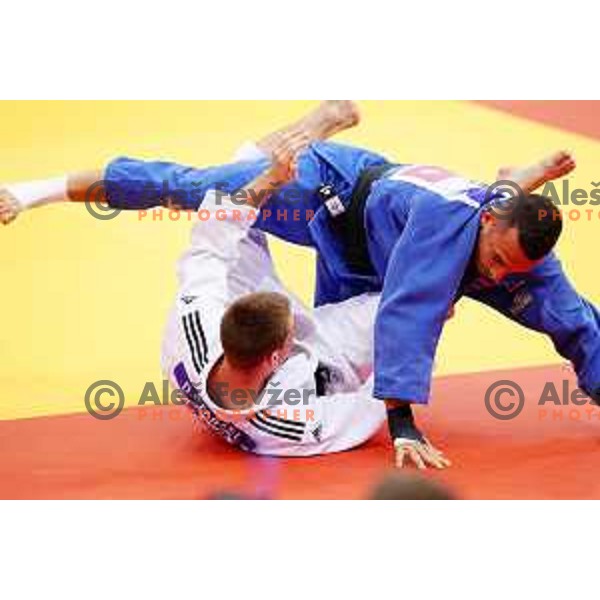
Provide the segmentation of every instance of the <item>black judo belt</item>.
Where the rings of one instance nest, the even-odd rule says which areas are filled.
[[[348,206],[344,207],[333,186],[327,185],[320,188],[319,193],[327,207],[332,217],[332,228],[343,242],[345,258],[352,271],[362,274],[373,274],[374,271],[368,249],[365,219],[365,207],[373,184],[396,166],[390,163],[364,169],[360,175],[356,185],[352,192]]]

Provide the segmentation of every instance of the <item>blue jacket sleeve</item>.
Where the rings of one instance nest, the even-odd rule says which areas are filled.
[[[576,292],[564,272],[558,259],[553,254],[527,276],[513,277],[504,285],[472,297],[494,308],[513,320],[528,328],[549,335],[557,351],[562,357],[571,362],[578,376],[580,388],[588,394],[597,398],[600,391],[600,311],[592,304]]]
[[[375,382],[374,395],[381,399],[394,399],[422,403],[428,403],[435,354],[443,326],[468,264],[476,242],[479,226],[478,212],[471,206],[460,201],[453,202],[428,195],[413,202],[405,227],[392,252],[385,276],[385,283],[375,329]]]

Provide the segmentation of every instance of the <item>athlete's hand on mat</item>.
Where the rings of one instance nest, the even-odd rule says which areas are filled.
[[[451,462],[424,437],[420,440],[408,439],[396,439],[394,443],[396,459],[396,467],[400,469],[410,465],[411,463],[419,469],[426,469],[432,467],[439,469],[443,469],[451,466]]]

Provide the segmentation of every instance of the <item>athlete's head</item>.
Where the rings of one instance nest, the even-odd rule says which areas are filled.
[[[278,368],[289,356],[292,344],[294,329],[293,315],[288,297],[277,293],[254,293],[242,297],[233,303],[226,312],[221,323],[221,340],[225,357],[232,367],[242,370],[264,369],[270,372]]]
[[[563,223],[561,214],[550,198],[535,194],[530,194],[520,199],[505,213],[489,209],[483,212],[481,218],[481,230],[475,258],[478,271],[482,275],[497,282],[501,281],[507,276],[514,273],[522,273],[530,271],[552,251],[561,235]]]

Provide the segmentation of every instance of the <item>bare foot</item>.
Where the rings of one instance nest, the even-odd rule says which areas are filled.
[[[550,181],[564,177],[572,172],[576,167],[576,161],[573,155],[567,151],[559,151],[541,162],[539,166],[540,170],[543,174],[544,181]]]
[[[360,122],[360,115],[357,105],[351,101],[325,101],[301,120],[262,139],[257,143],[257,147],[266,155],[272,155],[275,149],[281,147],[283,143],[295,148],[298,153],[315,141],[328,139],[337,133],[355,126]]]
[[[316,111],[307,117],[304,124],[314,136],[320,139],[326,139],[340,132],[357,126],[360,122],[360,112],[356,103],[352,101],[332,100],[334,101],[324,101],[316,110]]]
[[[22,209],[17,199],[7,190],[3,188],[0,188],[0,223],[6,225],[14,221]]]
[[[519,183],[522,188],[532,190],[551,181],[564,177],[571,173],[576,167],[576,161],[573,155],[566,151],[559,151],[529,168],[520,168],[508,167],[501,169],[498,174],[498,180],[507,180]]]
[[[348,129],[356,126],[360,123],[361,115],[357,104],[353,101],[346,101],[337,100],[333,101],[325,101],[323,104],[325,112],[328,112],[332,120],[337,123],[337,127],[341,129]]]

